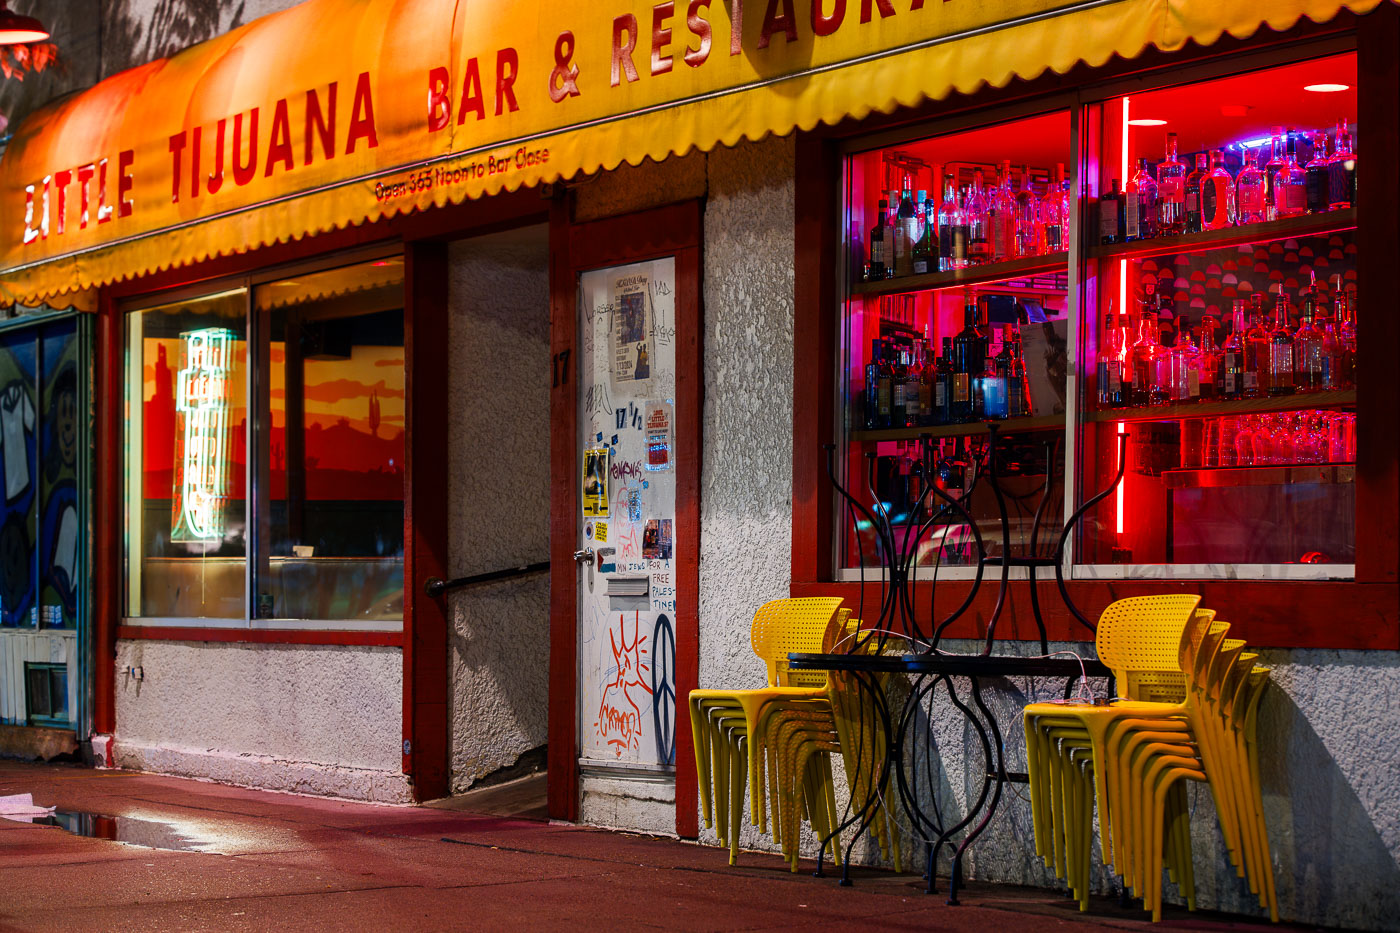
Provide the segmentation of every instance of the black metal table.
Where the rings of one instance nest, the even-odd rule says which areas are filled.
[[[974,655],[929,652],[921,654],[789,654],[791,669],[837,671],[854,675],[862,693],[868,696],[878,725],[887,737],[883,761],[870,761],[872,792],[866,801],[852,801],[851,815],[833,831],[832,835],[859,824],[846,849],[841,884],[849,885],[850,856],[855,844],[878,816],[880,790],[894,772],[902,809],[926,845],[928,892],[935,891],[937,857],[945,845],[952,849],[948,903],[956,906],[963,854],[991,822],[1007,781],[1026,782],[1027,775],[1006,772],[1003,732],[982,697],[982,679],[1013,676],[1066,678],[1065,695],[1080,677],[1112,678],[1111,671],[1095,659]],[[941,683],[951,702],[979,734],[985,765],[982,787],[976,801],[956,824],[946,825],[931,795],[932,812],[926,811],[919,793],[917,764],[919,751],[910,732],[925,701],[932,698]],[[910,674],[910,689],[896,722],[879,675]],[[971,705],[961,699],[953,679],[965,678]],[[976,819],[977,823],[955,845],[953,839]],[[932,758],[925,742],[923,753],[931,777]],[[866,766],[858,754],[856,768]],[[906,752],[915,754],[907,761]]]

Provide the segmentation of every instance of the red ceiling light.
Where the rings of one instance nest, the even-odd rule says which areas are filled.
[[[1167,121],[1161,119],[1151,118],[1135,118],[1127,121],[1129,126],[1161,126],[1166,125]]]
[[[0,45],[14,45],[45,41],[50,38],[50,33],[38,19],[9,10],[5,0],[0,0]]]
[[[1350,85],[1337,83],[1319,83],[1303,86],[1305,91],[1320,93],[1334,93],[1346,91],[1350,89]]]

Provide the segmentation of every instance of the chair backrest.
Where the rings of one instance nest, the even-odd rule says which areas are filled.
[[[773,600],[761,606],[755,614],[751,629],[751,642],[754,653],[767,667],[769,686],[811,685],[820,686],[825,683],[825,672],[809,672],[817,676],[812,679],[787,670],[787,657],[790,652],[820,653],[828,628],[836,618],[842,602],[841,597],[809,597]]]
[[[1181,672],[1179,654],[1183,631],[1200,601],[1199,595],[1172,594],[1124,598],[1111,604],[1101,614],[1096,633],[1096,646],[1100,661],[1113,671],[1126,697],[1132,672]]]
[[[1215,611],[1197,608],[1183,631],[1179,654],[1179,667],[1184,676],[1193,672],[1205,638],[1215,617]]]

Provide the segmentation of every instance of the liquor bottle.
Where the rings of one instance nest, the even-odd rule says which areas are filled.
[[[1328,138],[1326,132],[1317,132],[1312,136],[1313,148],[1312,159],[1306,164],[1305,171],[1306,206],[1308,213],[1320,213],[1329,210],[1330,200],[1330,177],[1331,173],[1330,160],[1327,153]]]
[[[1063,163],[1057,163],[1054,177],[1042,202],[1041,218],[1044,228],[1045,252],[1052,253],[1067,249],[1066,229],[1065,225],[1068,218],[1065,201],[1067,197],[1065,190],[1064,168]]]
[[[989,256],[990,261],[1003,261],[1016,258],[1016,207],[1011,185],[1010,160],[1004,160],[998,169],[996,186],[986,196],[988,220]]]
[[[918,396],[919,404],[917,421],[919,426],[929,426],[934,425],[937,413],[935,393],[936,381],[936,369],[933,353],[927,340],[917,340],[916,345],[916,355],[918,366]]]
[[[913,247],[918,238],[917,223],[917,214],[914,204],[912,191],[907,187],[902,190],[895,226],[895,252],[894,275],[905,276],[913,273]]]
[[[965,299],[964,328],[952,340],[953,378],[953,399],[952,404],[954,421],[965,422],[973,420],[977,417],[978,400],[973,392],[974,380],[980,380],[986,369],[987,339],[979,327],[978,306],[974,293],[968,288]]]
[[[939,209],[939,251],[940,269],[947,271],[967,267],[968,231],[960,197],[952,174],[945,174],[943,197]]]
[[[912,248],[912,270],[914,274],[922,274],[939,271],[939,258],[937,252],[938,242],[936,212],[932,201],[924,198],[925,192],[920,191],[920,195],[924,220],[920,228],[919,235]]]
[[[1029,166],[1022,166],[1020,191],[1016,195],[1016,255],[1021,256],[1030,256],[1039,255],[1045,252],[1044,245],[1043,202],[1034,192]]]
[[[1124,235],[1124,197],[1119,187],[1120,183],[1119,179],[1113,179],[1110,191],[1101,195],[1098,201],[1100,242],[1105,245],[1122,242]]]
[[[888,210],[888,202],[881,199],[878,203],[876,224],[872,227],[870,235],[870,254],[868,279],[872,281],[882,280],[886,277],[887,249],[887,237],[889,233],[885,225],[885,220]]]
[[[1160,346],[1160,332],[1157,311],[1146,301],[1140,315],[1136,341],[1130,351],[1131,377],[1131,405],[1138,407],[1165,403],[1169,398],[1169,390],[1162,377],[1164,371],[1169,369],[1162,364],[1169,358],[1166,348]]]
[[[906,398],[909,409],[908,427],[926,426],[931,418],[932,407],[932,381],[925,375],[928,368],[926,342],[920,338],[914,340],[910,353],[910,360],[906,380]]]
[[[1265,179],[1263,171],[1258,167],[1256,151],[1248,148],[1244,152],[1244,165],[1236,181],[1238,220],[1240,224],[1258,223],[1266,220],[1265,195]]]
[[[1111,313],[1105,316],[1104,329],[1097,361],[1097,375],[1098,405],[1100,409],[1120,408],[1126,405],[1122,368],[1125,349],[1123,330],[1117,323],[1115,314]]]
[[[1250,398],[1263,396],[1269,394],[1270,378],[1269,349],[1269,331],[1265,325],[1262,294],[1256,293],[1251,296],[1249,324],[1244,337],[1245,359],[1245,397]]]
[[[1276,201],[1277,213],[1279,217],[1295,216],[1303,214],[1307,211],[1306,188],[1306,174],[1297,157],[1296,133],[1290,127],[1287,136],[1285,163],[1277,177],[1279,189]]]
[[[892,372],[884,356],[884,341],[878,337],[872,341],[871,360],[865,368],[865,402],[866,428],[872,430],[882,429],[890,426],[891,418],[891,390]]]
[[[1149,169],[1147,158],[1140,158],[1137,172],[1129,182],[1125,198],[1124,213],[1124,240],[1153,239],[1157,234],[1158,200],[1158,186]]]
[[[1031,412],[1029,383],[1024,358],[1020,329],[1008,325],[1007,330],[1011,340],[1011,368],[1008,385],[1008,413],[1011,418],[1029,416]]]
[[[1238,213],[1235,181],[1225,167],[1223,151],[1218,149],[1210,152],[1210,171],[1201,184],[1201,208],[1203,229],[1212,230],[1229,228],[1236,224]]]
[[[1274,314],[1273,327],[1269,335],[1269,382],[1268,395],[1279,396],[1292,394],[1295,390],[1294,359],[1294,340],[1288,329],[1288,300],[1281,292],[1277,298]]]
[[[1001,420],[1009,417],[1008,393],[1009,379],[1012,368],[1010,343],[1007,327],[1003,326],[999,352],[989,360],[985,376],[982,382],[983,408],[984,417],[989,420]]]
[[[1244,337],[1248,328],[1247,317],[1247,303],[1241,299],[1233,301],[1232,330],[1221,350],[1217,381],[1217,393],[1221,399],[1232,400],[1257,395],[1257,386],[1254,373],[1246,373]]]
[[[988,262],[991,258],[991,246],[987,226],[988,218],[983,175],[980,169],[974,172],[973,184],[964,208],[969,228],[968,260],[974,265]]]
[[[1278,216],[1278,194],[1277,177],[1286,165],[1286,152],[1283,136],[1283,127],[1276,126],[1271,128],[1271,157],[1263,167],[1264,179],[1264,211],[1266,220],[1275,220]]]
[[[1351,291],[1343,292],[1339,289],[1335,301],[1337,329],[1336,364],[1333,368],[1334,372],[1335,388],[1349,388],[1355,385],[1356,355],[1356,315],[1355,294]]]
[[[1177,159],[1177,137],[1175,133],[1168,133],[1166,139],[1165,159],[1158,167],[1158,225],[1156,234],[1162,236],[1182,235],[1185,231],[1185,182],[1188,168]]]
[[[1217,375],[1220,371],[1221,353],[1217,346],[1218,321],[1211,315],[1203,316],[1198,332],[1198,341],[1200,356],[1198,381],[1200,399],[1209,401],[1217,398]]]
[[[1316,323],[1317,309],[1317,294],[1315,283],[1304,289],[1302,296],[1301,323],[1293,337],[1295,364],[1294,382],[1299,391],[1320,391],[1329,387],[1331,358],[1328,352],[1328,338],[1326,332]]]
[[[886,355],[889,360],[890,375],[889,386],[889,427],[909,427],[909,352],[908,348],[892,342]]]
[[[935,374],[935,424],[951,424],[955,422],[952,406],[954,391],[954,380],[952,338],[944,337],[942,341],[942,354],[937,360]]]
[[[1185,184],[1185,195],[1186,233],[1197,233],[1204,229],[1203,218],[1202,188],[1209,173],[1207,155],[1204,151],[1195,155],[1195,169],[1187,176]]]
[[[1201,394],[1201,352],[1193,341],[1190,330],[1184,326],[1178,334],[1176,344],[1169,350],[1171,375],[1169,386],[1173,400],[1180,402],[1192,402],[1199,401]]]
[[[1352,148],[1353,142],[1346,118],[1337,123],[1335,151],[1329,162],[1331,171],[1329,188],[1330,192],[1329,209],[1338,209],[1356,206],[1356,155]]]

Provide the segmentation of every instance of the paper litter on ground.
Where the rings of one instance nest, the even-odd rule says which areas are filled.
[[[54,811],[53,807],[36,806],[33,802],[31,793],[0,796],[0,818],[24,822],[31,822],[35,819],[50,816]]]

